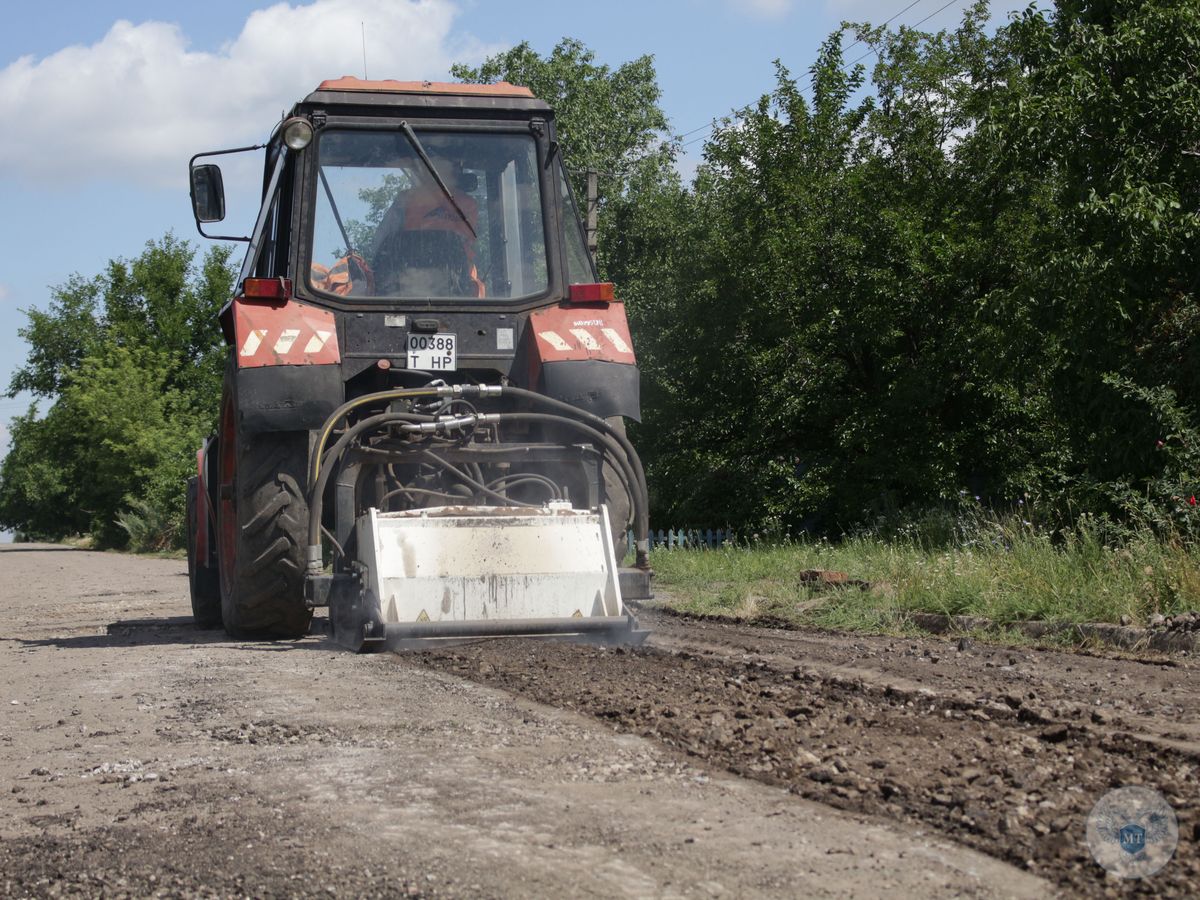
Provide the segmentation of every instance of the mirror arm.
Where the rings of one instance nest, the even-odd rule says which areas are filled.
[[[203,158],[252,151],[265,148],[266,144],[255,145],[224,150],[203,152],[195,154],[189,161],[189,184],[191,179],[190,175],[195,166],[197,160]],[[195,222],[197,229],[201,236],[209,239],[242,242],[250,242],[251,238],[247,236],[236,236],[212,235],[205,232],[200,221],[196,217]]]

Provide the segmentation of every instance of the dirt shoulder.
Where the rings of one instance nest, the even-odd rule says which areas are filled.
[[[890,637],[806,629],[795,630],[734,625],[646,611],[641,617],[654,631],[654,645],[666,649],[687,647],[725,654],[747,653],[794,662],[824,673],[902,689],[924,689],[965,702],[999,701],[1040,717],[1084,721],[1108,731],[1121,731],[1200,755],[1200,659],[1188,654],[1077,652],[1009,646],[959,637]]]
[[[618,731],[561,703],[545,704],[473,682],[493,673],[478,665],[467,680],[415,658],[346,655],[317,638],[286,644],[253,644],[193,630],[187,621],[186,578],[180,562],[26,545],[0,547],[0,606],[6,613],[0,644],[0,778],[0,893],[39,896],[76,888],[90,895],[173,895],[694,896],[838,896],[879,894],[1042,896],[1050,889],[1040,878],[904,821],[832,809],[760,781],[739,778],[660,740]],[[622,697],[643,672],[600,665],[592,676],[578,673],[596,696]]]
[[[552,705],[580,709],[623,731],[652,738],[702,761],[852,812],[942,834],[1053,881],[1073,895],[1138,894],[1200,896],[1199,743],[1200,691],[1193,663],[1121,659],[953,642],[750,628],[644,613],[641,623],[654,630],[647,646],[635,652],[560,645],[483,644],[422,654],[424,663]],[[1086,842],[1086,820],[1093,806],[1111,789],[1131,785],[1149,786],[1167,798],[1178,818],[1181,839],[1174,859],[1159,874],[1140,882],[1119,882],[1095,864]]]

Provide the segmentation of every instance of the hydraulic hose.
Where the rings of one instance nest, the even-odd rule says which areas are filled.
[[[503,476],[488,483],[487,487],[494,489],[504,488],[506,491],[514,486],[529,483],[539,484],[549,489],[552,499],[561,499],[559,492],[559,486],[552,480],[540,474],[527,472],[521,472]]]
[[[637,483],[644,492],[648,490],[642,465],[636,451],[626,435],[620,432],[603,418],[566,403],[526,389],[505,386],[501,389],[504,395],[528,400],[568,414],[611,436],[618,442],[629,457],[638,476]]]
[[[403,494],[415,494],[440,498],[447,501],[461,499],[445,493],[421,488],[405,487],[386,492],[378,501],[382,510],[384,505],[391,498]]]
[[[505,386],[501,388],[503,395],[527,400],[568,414],[613,437],[621,446],[629,460],[636,475],[635,482],[641,491],[631,493],[631,499],[636,499],[633,493],[641,493],[641,512],[634,524],[636,548],[636,565],[640,568],[648,568],[649,536],[648,491],[644,470],[640,459],[627,436],[619,431],[602,418],[566,403],[526,389]]]
[[[352,441],[363,433],[395,422],[419,432],[432,433],[439,427],[449,429],[476,420],[494,422],[499,420],[499,414],[489,414],[472,417],[455,417],[448,421],[430,421],[435,417],[408,412],[385,412],[363,420],[346,430],[329,451],[331,464],[323,465],[323,445],[320,441],[313,454],[319,468],[310,490],[309,503],[308,543],[306,569],[309,574],[318,575],[323,567],[323,556],[320,543],[320,529],[323,512],[324,495],[330,476],[338,468],[335,464]],[[486,495],[507,503],[514,501],[478,482],[429,451],[421,448],[420,453]],[[359,398],[343,406],[351,409],[382,398],[378,393]],[[329,419],[322,431],[322,441],[328,434],[334,422],[346,413],[340,407]],[[528,507],[532,504],[516,504]]]
[[[320,465],[323,454],[323,442],[334,422],[344,414],[343,408],[354,408],[353,404],[346,404],[331,416],[322,432],[322,437],[314,451],[315,463],[319,470],[311,482],[309,501],[309,519],[307,537],[308,542],[306,568],[308,575],[319,575],[323,567],[323,558],[320,541],[320,529],[323,510],[323,497],[331,474],[337,467],[333,465]],[[329,451],[334,460],[338,459],[347,446],[362,432],[393,422],[413,422],[414,414],[408,413],[388,412],[364,419],[348,429]],[[362,406],[356,401],[351,402]]]
[[[526,421],[570,427],[587,435],[593,442],[601,445],[606,451],[611,460],[616,464],[634,505],[635,523],[644,519],[648,522],[645,495],[638,489],[639,485],[635,470],[627,455],[621,452],[622,448],[611,436],[600,431],[588,423],[544,413],[522,412],[500,414],[502,421]]]
[[[447,461],[442,459],[430,450],[424,449],[419,452],[420,456],[428,462],[440,466],[464,483],[491,498],[507,504],[532,508],[540,506],[540,504],[533,504],[514,501],[502,494],[489,488],[485,485],[460,470]]]
[[[314,483],[319,476],[324,448],[330,434],[339,422],[350,412],[362,406],[389,400],[419,397],[453,397],[462,395],[461,388],[456,392],[454,386],[441,386],[428,388],[395,389],[364,395],[344,403],[333,412],[323,425],[310,459],[310,484]],[[493,396],[498,395],[499,388],[493,388],[496,393],[478,394],[480,396]]]
[[[471,397],[494,397],[509,396],[554,410],[558,415],[528,412],[486,414],[486,419],[494,422],[513,421],[534,421],[570,427],[589,435],[593,442],[603,446],[622,477],[634,507],[634,529],[637,566],[648,568],[649,534],[648,495],[644,468],[628,437],[602,418],[561,401],[522,388],[488,385],[443,385],[435,387],[396,389],[364,395],[340,405],[324,423],[310,458],[310,506],[308,572],[318,574],[323,564],[319,538],[323,496],[330,474],[336,466],[324,464],[325,447],[334,428],[347,414],[360,407],[390,400],[423,397],[442,397],[450,400]],[[365,431],[391,422],[420,423],[413,431],[433,433],[444,427],[432,416],[410,413],[388,412],[365,419],[348,429],[331,449],[330,456],[336,460],[353,439]],[[507,502],[512,502],[441,460],[436,460],[465,482]]]

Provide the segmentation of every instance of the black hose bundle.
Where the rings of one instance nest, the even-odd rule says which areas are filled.
[[[462,432],[478,424],[535,423],[571,429],[602,449],[605,458],[614,466],[631,500],[637,565],[642,568],[648,567],[649,531],[648,500],[643,466],[627,436],[604,419],[560,401],[525,389],[485,385],[443,385],[435,387],[393,390],[361,396],[340,406],[324,423],[310,458],[308,550],[308,573],[319,574],[323,564],[320,540],[324,494],[333,472],[339,469],[346,450],[364,434],[397,425],[405,432],[433,437]],[[438,416],[405,411],[391,411],[371,416],[348,427],[326,454],[325,445],[337,424],[355,409],[397,399],[437,397],[449,400],[439,408],[447,409],[468,397],[495,397],[508,396],[547,408],[553,412],[515,412]],[[487,484],[454,466],[420,443],[409,449],[370,448],[369,456],[394,461],[417,455],[426,462],[438,466],[481,495],[497,499],[508,505],[530,506],[535,504],[517,503],[494,489],[519,478],[553,484],[551,480],[528,474],[509,476]],[[402,493],[404,489],[386,494],[386,498]],[[471,403],[461,403],[473,410]]]

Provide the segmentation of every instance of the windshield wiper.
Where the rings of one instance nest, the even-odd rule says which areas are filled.
[[[400,126],[413,148],[445,196],[450,202],[471,233],[472,237],[477,239],[478,235],[475,228],[462,208],[452,194],[433,164],[412,128],[406,121],[401,121]]]

